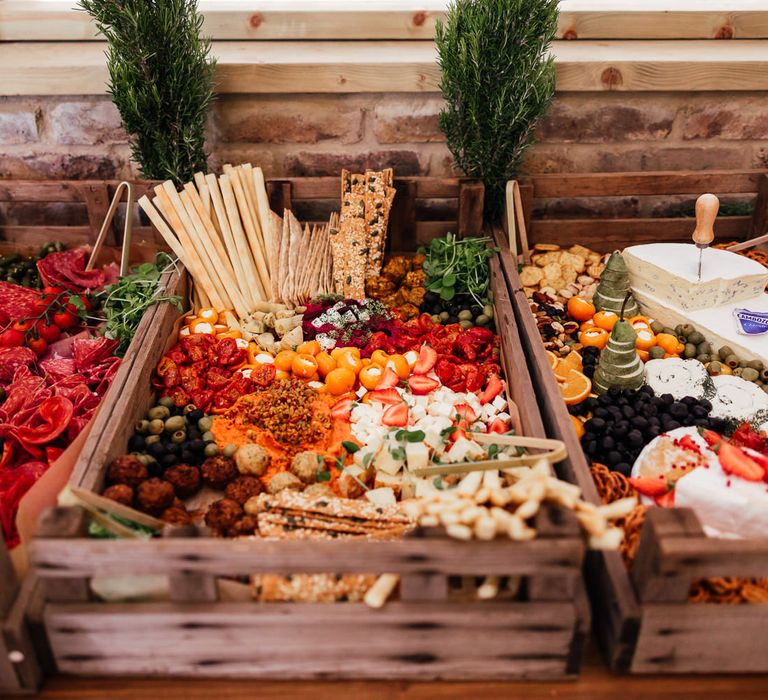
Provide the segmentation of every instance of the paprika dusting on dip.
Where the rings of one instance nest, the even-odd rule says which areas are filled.
[[[311,451],[328,457],[325,467],[332,475],[329,484],[335,491],[338,472],[332,464],[341,453],[343,441],[352,439],[349,421],[342,418],[333,418],[330,414],[330,408],[339,398],[319,394],[294,377],[275,381],[271,386],[261,391],[243,396],[227,411],[214,419],[211,430],[218,446],[222,448],[228,445],[240,446],[251,443],[261,445],[270,456],[270,465],[261,478],[264,485],[277,473],[289,470],[293,457],[300,452]]]

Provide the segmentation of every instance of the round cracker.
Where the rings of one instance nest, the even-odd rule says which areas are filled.
[[[542,269],[534,266],[524,266],[520,273],[520,278],[523,285],[530,287],[538,285],[544,276]]]
[[[559,251],[561,246],[554,244],[538,243],[533,246],[535,251],[549,252],[552,251]]]
[[[545,278],[554,279],[561,277],[561,271],[562,269],[560,263],[552,263],[545,265],[542,271]]]

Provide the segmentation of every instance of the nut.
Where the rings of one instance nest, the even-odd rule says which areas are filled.
[[[588,275],[582,275],[578,277],[577,278],[577,282],[582,285],[587,285],[591,284],[595,281],[594,278]]]
[[[562,323],[561,323],[557,321],[553,321],[551,325],[554,330],[558,333],[563,333],[565,329]]]
[[[574,295],[576,293],[568,289],[564,289],[559,292],[560,296],[566,299],[571,299]]]
[[[580,327],[578,322],[574,321],[566,321],[563,325],[564,333],[570,335],[576,332]]]

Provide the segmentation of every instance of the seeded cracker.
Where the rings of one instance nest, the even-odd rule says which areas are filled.
[[[364,252],[366,245],[365,184],[364,176],[357,174],[351,174],[351,191],[342,202],[342,209],[340,225],[342,244],[342,256],[345,272],[343,279],[342,294],[349,298],[361,299],[365,297],[364,281],[365,277],[366,256]]]
[[[392,170],[388,169],[381,172],[366,171],[365,176],[366,245],[366,278],[380,275],[383,259],[386,237],[388,218],[395,190],[390,187],[392,179]]]

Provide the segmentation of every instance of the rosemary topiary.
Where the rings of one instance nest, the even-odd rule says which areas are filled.
[[[196,0],[80,0],[78,5],[93,17],[98,28],[108,42],[107,57],[110,77],[109,90],[131,140],[132,157],[139,165],[142,176],[148,179],[170,179],[179,184],[192,179],[195,171],[206,170],[207,156],[204,147],[206,114],[214,95],[213,76],[216,61],[210,57],[210,39],[199,37],[204,17],[198,12]]]
[[[555,84],[554,60],[547,52],[555,35],[558,15],[558,0],[452,0],[444,21],[437,21],[436,41],[442,73],[441,88],[447,106],[440,114],[440,126],[458,166],[466,175],[481,178],[486,186],[486,209],[489,216],[495,217],[502,211],[506,181],[515,175],[527,147],[531,144],[536,123],[546,111],[554,94]]]

